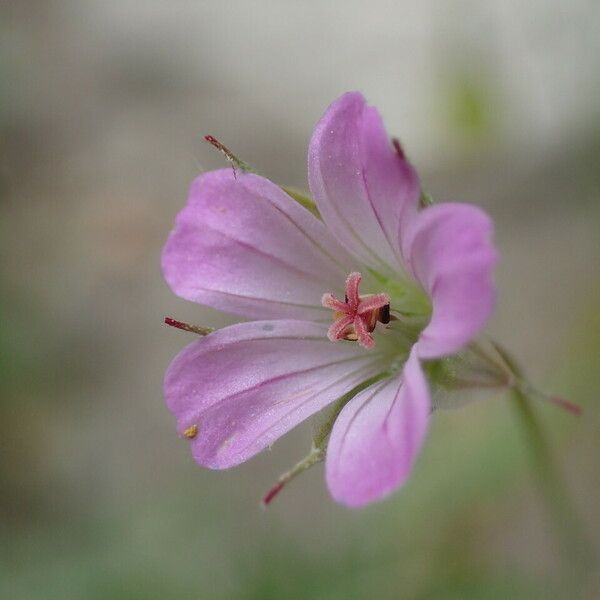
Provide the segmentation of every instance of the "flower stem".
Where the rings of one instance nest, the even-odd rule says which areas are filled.
[[[522,390],[516,385],[512,390],[514,405],[527,438],[531,454],[537,486],[546,506],[548,516],[552,519],[562,546],[561,552],[578,570],[587,571],[595,564],[594,548],[588,539],[577,514],[573,507],[560,473],[558,466],[555,462],[545,435],[542,430],[530,400]]]

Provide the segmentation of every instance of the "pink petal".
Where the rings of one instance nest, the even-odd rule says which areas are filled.
[[[401,266],[398,232],[403,222],[410,218],[416,212],[420,192],[418,178],[410,164],[393,149],[377,110],[368,106],[360,92],[349,92],[338,99],[329,107],[314,131],[309,150],[309,181],[311,192],[322,216],[331,231],[361,262],[378,270],[391,269],[396,272]]]
[[[326,461],[326,477],[331,494],[336,501],[351,507],[359,507],[382,498],[404,483],[410,473],[426,434],[430,409],[430,401],[426,382],[416,352],[413,351],[405,365],[402,376],[382,381],[367,388],[355,397],[344,407],[334,425],[328,446]]]
[[[193,456],[200,464],[217,469],[231,467],[247,460],[311,415],[381,370],[381,355],[376,352],[366,352],[356,344],[348,343],[333,344],[326,338],[326,325],[311,322],[282,320],[246,322],[222,329],[189,345],[174,360],[166,373],[164,391],[168,408],[176,416],[178,433],[182,434],[195,426],[197,433],[191,441]]]
[[[431,321],[422,333],[418,345],[421,358],[433,358],[454,353],[466,344],[480,332],[493,311],[495,300],[495,289],[492,278],[497,256],[492,242],[493,224],[487,214],[475,206],[457,203],[446,203],[428,207],[420,213],[408,229],[405,241],[405,256],[416,278],[420,281],[432,300],[433,310]]]
[[[343,293],[342,285],[349,270],[351,259],[327,231],[322,223],[274,184],[259,176],[238,172],[234,178],[232,168],[203,174],[193,182],[186,207],[177,215],[176,224],[163,250],[162,264],[165,277],[173,291],[183,298],[205,304],[217,309],[253,318],[284,317],[306,319],[329,319],[329,314],[321,305],[321,297],[324,291],[336,289]]]

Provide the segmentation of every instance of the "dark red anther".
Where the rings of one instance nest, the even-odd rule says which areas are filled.
[[[387,304],[380,308],[378,320],[383,324],[387,324],[389,323],[391,319],[390,310],[390,306],[391,305]]]

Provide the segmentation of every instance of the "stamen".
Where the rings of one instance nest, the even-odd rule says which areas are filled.
[[[361,315],[372,311],[376,309],[382,308],[385,306],[389,306],[390,301],[390,297],[384,293],[380,293],[366,298],[366,299],[361,301],[360,305],[358,308],[357,313]]]
[[[390,307],[389,303],[382,307],[381,308],[379,317],[379,321],[383,324],[388,324],[392,318],[396,319],[390,315]]]
[[[387,294],[382,293],[366,296],[362,298],[359,294],[359,288],[362,278],[361,274],[353,271],[346,280],[345,301],[340,300],[331,293],[324,294],[322,298],[322,305],[335,311],[334,316],[334,323],[329,327],[327,335],[331,342],[336,342],[340,340],[356,341],[367,350],[373,348],[375,342],[371,332],[375,329],[377,322],[388,323],[390,319],[389,310],[390,298]]]
[[[194,424],[183,431],[183,436],[187,438],[188,439],[193,439],[197,436],[198,432],[198,425]]]

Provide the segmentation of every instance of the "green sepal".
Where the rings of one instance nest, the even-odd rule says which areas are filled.
[[[370,378],[355,387],[347,393],[342,396],[334,403],[325,420],[318,428],[313,438],[313,447],[325,450],[327,445],[328,439],[336,419],[345,405],[359,393],[374,383],[388,376],[388,372],[384,372]]]
[[[336,419],[343,408],[347,403],[359,393],[372,384],[388,376],[388,373],[382,373],[364,381],[342,396],[335,402],[326,419],[317,430],[314,437],[310,452],[290,469],[281,475],[264,497],[262,503],[265,508],[290,481],[313,466],[323,461],[325,457],[328,439]]]
[[[515,383],[515,377],[507,367],[491,342],[484,337],[473,342],[456,354],[443,358],[426,361],[423,365],[430,387],[432,404],[435,409],[452,409],[481,398],[484,391],[496,393],[500,390],[511,388]]]
[[[285,186],[281,185],[281,189],[291,197],[315,216],[321,220],[321,217],[315,202],[307,195],[303,192],[293,187]]]
[[[252,173],[256,173],[256,171],[247,163],[234,154],[232,151],[216,138],[211,135],[207,135],[203,138],[224,155],[226,159],[230,162],[235,171],[236,168],[243,172]]]
[[[419,204],[420,208],[425,208],[432,205],[433,203],[433,197],[428,193],[422,190],[420,196],[419,200]]]

